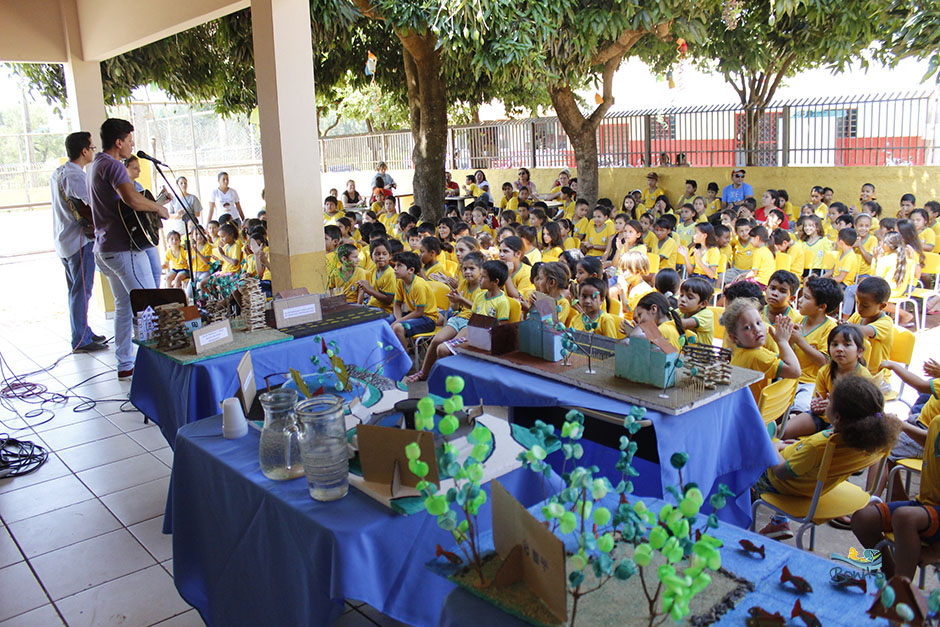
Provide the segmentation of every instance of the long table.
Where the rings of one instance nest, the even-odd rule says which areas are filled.
[[[679,484],[679,472],[668,462],[674,453],[685,452],[689,455],[688,465],[682,470],[683,480],[697,482],[705,496],[717,489],[719,483],[725,483],[736,495],[719,514],[719,518],[745,528],[751,521],[749,489],[766,469],[779,461],[750,390],[744,388],[718,400],[675,417],[648,410],[645,417],[651,419],[660,471],[660,486]],[[432,393],[443,394],[446,376],[461,375],[465,381],[463,397],[468,405],[482,399],[485,404],[527,408],[578,407],[624,416],[632,406],[621,401],[509,367],[462,355],[454,355],[437,361],[429,376],[429,388]],[[601,468],[613,467],[619,435],[604,446],[596,446],[588,453],[594,456]]]
[[[174,570],[174,579],[180,595],[197,609],[208,625],[328,625],[340,615],[346,598],[363,601],[399,620],[418,626],[436,625],[444,599],[454,586],[423,566],[434,557],[437,543],[446,548],[453,543],[453,536],[437,527],[436,518],[424,513],[400,517],[352,487],[345,498],[328,504],[311,500],[304,478],[281,482],[270,481],[261,474],[258,458],[259,433],[252,428],[244,438],[228,441],[221,437],[221,417],[214,417],[182,426],[177,435],[171,486]],[[530,471],[519,469],[500,478],[500,482],[527,507],[543,499],[543,485]],[[489,528],[492,515],[489,502],[481,510],[478,518],[484,530]]]
[[[219,414],[221,401],[234,395],[238,387],[236,368],[244,352],[230,354],[182,366],[151,348],[139,347],[137,354],[134,377],[132,382],[130,400],[146,416],[159,425],[169,445],[174,447],[178,429],[185,424]],[[384,375],[396,380],[405,375],[411,366],[411,360],[385,320],[376,320],[250,350],[257,386],[263,388],[265,375],[287,372],[291,367],[304,374],[316,372],[310,356],[321,355],[321,341],[336,341],[340,348],[339,352],[348,365],[368,366],[393,356],[384,367]],[[396,347],[394,351],[386,352],[378,349],[378,342]]]

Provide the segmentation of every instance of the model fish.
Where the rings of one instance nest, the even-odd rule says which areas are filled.
[[[772,614],[760,607],[755,606],[748,609],[749,618],[745,619],[747,627],[771,627],[779,625],[785,625],[787,620],[778,612]]]
[[[792,574],[786,565],[782,569],[780,580],[781,583],[792,583],[795,588],[801,593],[811,593],[813,590],[811,585],[803,578]]]
[[[797,599],[791,613],[791,618],[800,618],[805,623],[806,627],[821,627],[821,623],[817,617],[812,613],[803,609],[799,599]]]
[[[830,570],[831,584],[843,587],[858,587],[863,593],[867,593],[867,581],[863,574],[853,571],[843,571],[840,567],[836,566]]]
[[[739,543],[744,551],[755,554],[759,554],[762,559],[766,558],[765,557],[765,545],[758,546],[746,539],[741,539]]]
[[[444,557],[451,563],[455,565],[460,565],[463,561],[461,557],[454,553],[449,551],[444,550],[439,543],[436,547],[436,557]]]

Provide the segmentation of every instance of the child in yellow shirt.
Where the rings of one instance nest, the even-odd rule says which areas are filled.
[[[708,304],[714,292],[712,284],[702,278],[692,277],[683,282],[679,289],[678,308],[683,317],[682,324],[686,334],[694,334],[697,343],[707,347],[712,346],[714,339],[714,313],[708,309]]]
[[[881,362],[890,355],[893,340],[894,322],[884,311],[890,296],[890,285],[883,279],[879,277],[869,277],[858,284],[855,298],[856,302],[856,312],[849,318],[848,323],[859,325],[866,339],[865,358],[869,370],[873,375],[878,373]]]
[[[680,350],[685,341],[680,341],[680,337],[685,334],[682,321],[678,313],[671,306],[667,298],[659,292],[651,292],[642,297],[637,304],[634,314],[634,321],[637,325],[649,322],[655,323],[664,338],[678,350]],[[625,334],[628,330],[626,320],[620,330]]]
[[[731,364],[757,371],[764,375],[760,381],[753,383],[750,387],[755,400],[759,400],[763,388],[777,378],[788,378],[797,379],[800,375],[799,362],[789,344],[793,323],[788,316],[778,316],[772,329],[772,335],[778,346],[779,355],[765,347],[767,335],[767,327],[763,320],[757,300],[749,298],[737,298],[727,306],[721,316],[720,323],[725,327],[726,335],[734,345]]]
[[[341,291],[349,303],[358,303],[359,297],[360,281],[366,280],[366,273],[359,265],[359,253],[355,246],[348,244],[342,244],[337,251],[339,265],[335,272],[329,276],[327,288],[331,290],[336,289]]]
[[[560,222],[547,222],[540,230],[542,248],[541,253],[541,261],[546,262],[552,262],[557,261],[564,250],[562,246],[564,240],[561,233],[562,228]]]
[[[380,308],[388,314],[393,314],[395,296],[397,289],[397,282],[394,271],[390,264],[391,254],[388,239],[374,239],[370,244],[370,250],[373,266],[369,272],[366,279],[359,281],[360,301],[374,307]]]
[[[619,298],[622,305],[621,310],[624,319],[629,322],[633,321],[637,303],[647,294],[653,291],[653,287],[646,283],[645,278],[650,272],[649,258],[646,254],[635,251],[627,251],[621,257],[619,263],[619,274],[616,285],[611,290],[611,298]]]
[[[570,301],[563,295],[570,282],[570,273],[567,265],[561,262],[545,262],[540,265],[533,282],[537,291],[549,296],[555,300],[557,317],[559,322],[566,324],[571,311]],[[533,292],[528,301],[526,310],[532,307],[535,301],[536,292]]]
[[[796,396],[790,411],[794,413],[809,412],[817,375],[821,367],[828,364],[828,342],[829,334],[837,325],[837,321],[830,316],[837,313],[842,299],[842,290],[832,279],[810,276],[805,283],[798,304],[801,321],[796,324],[790,341],[801,367]]]
[[[676,241],[672,236],[671,221],[663,216],[655,221],[652,231],[655,237],[655,244],[650,248],[650,252],[657,254],[660,258],[659,269],[675,269],[677,260],[678,250],[678,246]]]
[[[857,240],[857,234],[853,228],[846,228],[839,231],[837,238],[837,247],[839,251],[839,256],[836,261],[835,265],[831,271],[826,271],[823,276],[831,277],[838,283],[846,287],[854,285],[859,266],[858,258],[853,249]]]
[[[753,264],[753,249],[751,243],[752,239],[750,234],[753,227],[751,220],[740,218],[735,221],[734,226],[736,238],[733,245],[733,254],[730,260],[730,266],[726,269],[725,280],[726,283],[734,282],[739,276],[751,271]]]
[[[167,248],[165,255],[165,260],[163,266],[166,271],[166,286],[169,288],[177,288],[182,287],[183,282],[188,276],[188,257],[185,250],[181,246],[181,237],[179,233],[175,231],[169,231],[166,236]]]
[[[752,251],[751,268],[743,276],[744,280],[752,279],[765,288],[776,268],[773,252],[768,246],[770,240],[769,235],[765,227],[759,226],[750,229],[750,244]]]
[[[910,218],[916,230],[919,241],[924,252],[933,252],[936,244],[936,232],[929,226],[930,220],[930,216],[926,210],[918,208],[911,211]]]
[[[220,272],[224,274],[229,273],[235,273],[240,271],[243,258],[242,244],[238,238],[238,232],[235,226],[229,222],[220,227],[219,232],[220,240],[220,244],[213,254],[222,264]]]
[[[893,416],[884,414],[884,398],[878,387],[870,380],[852,376],[841,378],[832,391],[826,413],[833,427],[792,444],[777,443],[781,456],[780,463],[770,467],[754,487],[758,494],[773,493],[810,498],[814,493],[820,468],[827,446],[834,446],[829,472],[824,482],[822,493],[826,493],[856,472],[875,464],[895,443],[901,423]],[[776,516],[759,532],[769,538],[782,539],[792,537],[786,517]]]
[[[619,337],[616,322],[612,315],[604,311],[607,298],[607,284],[602,280],[591,276],[579,283],[577,307],[582,315],[575,314],[570,325],[573,330],[586,331],[588,326],[592,326],[592,332],[608,337],[615,338]]]
[[[507,296],[521,301],[526,300],[535,289],[530,277],[531,266],[522,264],[523,241],[517,236],[510,236],[503,239],[499,245],[499,259],[508,266],[509,278],[505,283],[505,289]]]
[[[413,252],[399,252],[393,259],[395,276],[398,282],[391,323],[392,329],[403,346],[407,345],[408,338],[414,335],[434,331],[436,327],[436,320],[438,311],[434,294],[428,283],[418,275],[421,269],[421,259]]]
[[[702,278],[714,285],[718,276],[718,270],[721,254],[716,245],[717,243],[713,227],[708,223],[693,224],[693,243],[694,247],[690,249],[685,246],[679,246],[678,252],[684,260],[690,276]]]
[[[615,228],[609,221],[609,209],[603,205],[599,205],[594,208],[592,221],[585,226],[584,236],[582,246],[582,251],[586,255],[596,257],[601,257],[607,249],[609,240],[613,238],[615,234]]]

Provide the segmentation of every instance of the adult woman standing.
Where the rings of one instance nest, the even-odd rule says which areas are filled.
[[[170,218],[165,225],[167,233],[172,230],[182,234],[185,226],[190,220],[189,215],[184,211],[183,207],[174,197],[169,207],[170,213]],[[186,177],[180,176],[176,181],[181,193],[181,198],[185,206],[198,222],[202,211],[201,203],[198,197],[188,193],[188,181]]]
[[[232,213],[232,208],[236,210],[240,219],[244,221],[244,216],[237,191],[233,188],[229,188],[229,177],[228,173],[223,171],[218,174],[218,187],[212,193],[212,197],[209,204],[209,222],[213,219],[217,208],[219,212],[218,218]]]

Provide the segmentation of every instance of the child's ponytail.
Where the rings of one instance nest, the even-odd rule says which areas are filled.
[[[884,397],[878,386],[871,379],[855,376],[839,377],[831,393],[827,411],[831,419],[837,418],[835,430],[848,446],[871,453],[890,450],[896,442],[902,423],[896,416],[884,413]]]

